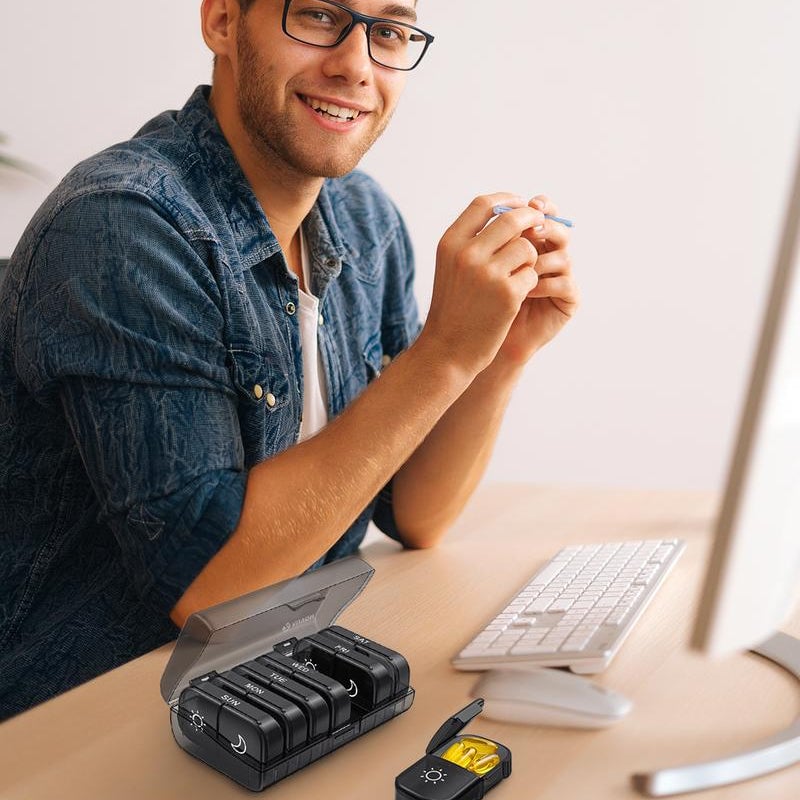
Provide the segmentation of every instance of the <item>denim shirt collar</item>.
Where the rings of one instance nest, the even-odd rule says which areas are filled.
[[[235,237],[242,268],[249,269],[280,252],[280,246],[252,189],[224,135],[208,102],[210,86],[202,85],[197,87],[177,117],[178,124],[197,141],[200,155],[207,173],[215,186],[217,197],[226,214]],[[321,297],[329,282],[337,277],[341,271],[343,259],[357,257],[358,253],[343,238],[335,213],[338,190],[332,180],[326,179],[315,204],[303,222],[303,228],[310,246],[312,277],[315,292]]]

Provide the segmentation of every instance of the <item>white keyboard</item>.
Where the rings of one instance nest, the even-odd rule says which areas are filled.
[[[568,666],[574,672],[589,674],[599,672],[607,666],[684,549],[685,543],[676,539],[634,541],[566,547],[560,551],[526,583],[499,614],[493,618],[451,662],[459,670],[484,670],[523,663],[538,666]]]

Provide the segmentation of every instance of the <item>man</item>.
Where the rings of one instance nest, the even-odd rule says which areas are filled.
[[[564,227],[544,217],[556,210],[544,196],[528,201],[504,192],[476,198],[439,242],[431,310],[421,328],[413,297],[411,248],[400,215],[374,182],[353,168],[388,124],[408,75],[433,38],[416,27],[414,4],[363,0],[345,5],[318,0],[203,0],[202,35],[216,58],[212,88],[199,87],[182,110],[154,118],[133,138],[78,165],[46,201],[20,240],[0,294],[0,497],[3,557],[0,566],[0,717],[8,716],[173,638],[190,613],[356,551],[370,519],[407,548],[429,547],[442,538],[484,471],[509,397],[524,365],[569,319],[577,304]],[[497,203],[514,207],[489,225]]]

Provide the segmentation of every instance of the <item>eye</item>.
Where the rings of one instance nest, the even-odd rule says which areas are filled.
[[[406,44],[408,39],[406,31],[400,27],[383,24],[375,24],[372,29],[373,38],[377,39],[381,44],[402,45]]]
[[[303,19],[311,23],[327,25],[333,23],[332,15],[322,10],[307,10],[302,12]]]

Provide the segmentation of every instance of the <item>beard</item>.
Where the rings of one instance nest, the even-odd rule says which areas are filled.
[[[270,162],[278,162],[307,177],[322,178],[340,177],[352,171],[383,132],[391,119],[392,113],[387,113],[379,123],[364,131],[359,138],[352,137],[347,147],[335,146],[336,134],[329,134],[335,143],[327,148],[303,136],[292,113],[285,113],[268,106],[268,99],[278,95],[276,83],[259,59],[257,49],[252,43],[243,19],[239,23],[237,34],[238,44],[239,83],[237,89],[238,110],[245,129],[254,146]]]

